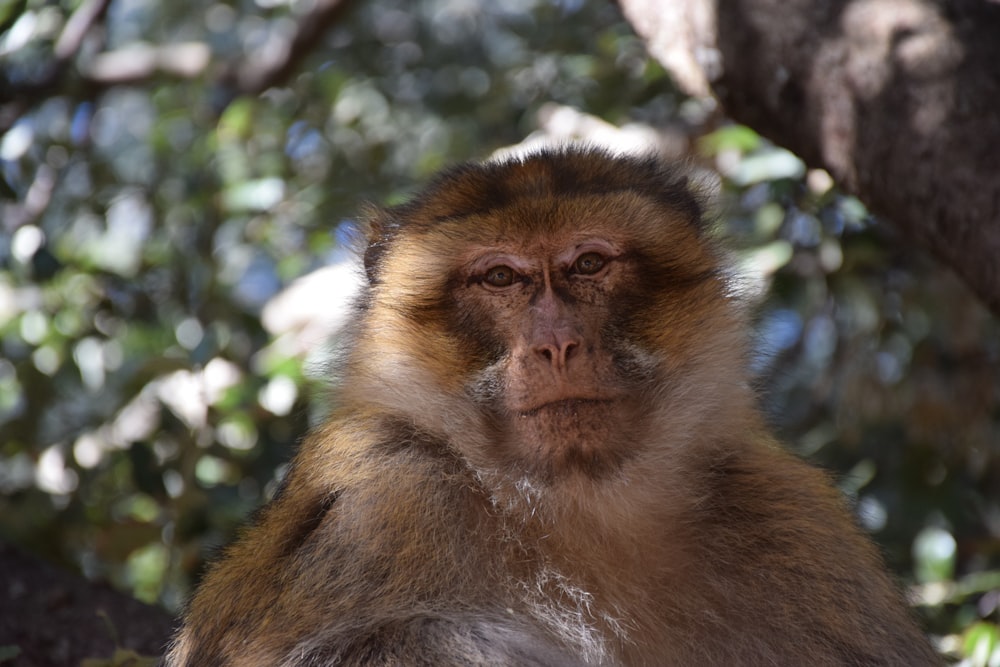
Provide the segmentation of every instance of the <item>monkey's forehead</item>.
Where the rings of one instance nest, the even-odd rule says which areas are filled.
[[[461,216],[414,220],[401,231],[398,246],[410,245],[414,249],[448,257],[460,258],[479,249],[493,248],[536,256],[557,253],[589,239],[601,239],[621,251],[640,248],[652,251],[656,249],[696,242],[698,232],[685,217],[664,209],[632,192],[555,198],[521,198],[503,207]]]
[[[666,204],[641,191],[617,190],[604,192],[555,192],[551,193],[521,192],[498,199],[490,199],[487,192],[477,198],[470,195],[459,202],[441,200],[403,209],[394,209],[389,212],[400,229],[409,228],[415,231],[431,231],[438,233],[458,232],[465,235],[481,230],[508,230],[513,234],[551,233],[574,228],[599,226],[607,230],[621,228],[623,233],[662,229],[675,225],[698,229],[702,227],[700,218],[692,218],[690,211]]]
[[[647,200],[694,223],[700,221],[703,211],[701,195],[691,188],[684,169],[650,156],[641,157],[610,154],[601,150],[582,148],[565,148],[541,151],[527,157],[480,163],[463,164],[443,172],[408,203],[391,210],[392,215],[406,222],[430,223],[474,216],[541,203],[587,199],[591,205],[601,199],[613,200],[619,197]]]
[[[453,264],[464,260],[471,248],[498,247],[514,252],[562,251],[580,237],[597,236],[624,250],[641,249],[657,255],[670,252],[670,247],[695,246],[704,229],[700,194],[691,190],[683,172],[652,158],[613,156],[599,151],[575,150],[546,151],[525,159],[462,165],[445,172],[408,203],[392,208],[372,210],[367,218],[365,264],[370,280],[380,274],[389,254],[406,263]]]

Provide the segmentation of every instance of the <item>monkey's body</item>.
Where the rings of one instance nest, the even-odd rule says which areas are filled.
[[[305,441],[277,498],[209,573],[192,603],[168,665],[478,665],[930,665],[939,662],[911,620],[870,544],[854,526],[837,493],[821,474],[777,448],[761,425],[742,375],[742,316],[728,293],[718,254],[704,237],[698,206],[676,174],[653,162],[572,151],[548,153],[520,162],[467,167],[447,173],[411,204],[374,215],[366,260],[371,285],[341,359],[339,393],[330,419]]]

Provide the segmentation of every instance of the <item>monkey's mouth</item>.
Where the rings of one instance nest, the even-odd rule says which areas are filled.
[[[617,471],[636,450],[635,425],[637,421],[626,397],[602,397],[562,398],[541,403],[530,408],[513,412],[517,416],[509,421],[508,437],[503,444],[503,451],[522,469],[538,479],[551,482],[559,478],[577,473],[596,479]]]
[[[521,410],[516,413],[518,417],[524,418],[537,416],[541,414],[557,414],[569,416],[597,407],[607,407],[614,403],[614,399],[604,398],[570,398],[551,401],[526,410]]]

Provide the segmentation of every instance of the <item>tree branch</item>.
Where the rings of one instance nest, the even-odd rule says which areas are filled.
[[[227,92],[225,105],[238,95],[256,95],[271,87],[283,84],[296,72],[304,58],[315,49],[328,29],[340,20],[351,4],[351,0],[317,0],[296,22],[294,30],[262,54],[251,54],[218,68],[217,85]],[[100,53],[81,65],[77,77],[91,94],[116,85],[141,84],[160,74],[185,80],[198,77],[212,70],[212,55],[208,45],[198,42],[160,45],[136,44],[113,51]],[[5,82],[0,95],[0,134],[4,134],[29,108],[58,93],[88,33],[104,17],[111,0],[86,0],[67,22],[55,45],[52,59],[41,76],[29,81]]]
[[[82,73],[86,81],[101,88],[117,85],[140,83],[149,79],[158,74],[165,74],[184,79],[195,78],[204,73],[211,61],[211,52],[206,44],[198,42],[186,42],[159,46],[144,44],[138,44],[97,55]]]
[[[1000,4],[969,0],[654,0],[618,0],[635,27],[651,45],[664,44],[662,22],[649,19],[669,12],[688,17],[706,15],[704,4],[715,8],[708,27],[688,19],[683,29],[695,35],[685,43],[700,45],[701,53],[687,54],[687,62],[704,62],[698,57],[714,50],[721,66],[718,71],[702,70],[728,115],[798,154],[811,165],[825,167],[845,189],[858,195],[868,206],[951,267],[996,313],[1000,312],[1000,190],[995,185],[1000,143],[1000,39]]]
[[[104,17],[110,4],[110,0],[86,0],[70,17],[55,44],[54,49],[55,60],[59,64],[64,64],[69,62],[79,50],[87,34],[93,26],[96,23]]]
[[[42,74],[34,80],[14,82],[4,80],[8,77],[0,72],[0,99],[0,135],[4,134],[26,111],[36,104],[56,93],[71,64],[73,58],[80,48],[87,34],[95,24],[105,16],[111,0],[85,0],[70,17],[55,43],[53,60],[43,69]]]
[[[250,54],[248,58],[238,63],[232,63],[223,76],[221,81],[231,83],[238,93],[250,95],[258,94],[271,87],[284,83],[298,67],[302,60],[313,51],[328,29],[338,21],[351,4],[350,0],[316,0],[310,10],[299,17],[294,32],[284,43],[273,49],[269,49],[265,55]]]

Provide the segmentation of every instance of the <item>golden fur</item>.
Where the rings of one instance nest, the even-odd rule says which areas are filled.
[[[407,205],[370,212],[365,260],[369,281],[338,363],[338,385],[331,416],[304,441],[279,495],[209,572],[192,601],[166,664],[264,666],[359,665],[931,665],[939,662],[906,611],[875,550],[854,525],[838,493],[820,473],[781,450],[761,424],[743,370],[746,323],[731,290],[725,257],[707,237],[700,203],[679,172],[650,158],[613,157],[599,151],[566,149],[517,160],[462,166],[445,173]]]

